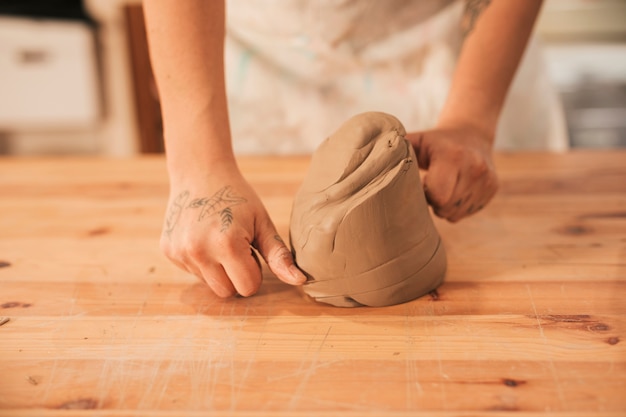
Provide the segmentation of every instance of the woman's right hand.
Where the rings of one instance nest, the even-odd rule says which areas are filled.
[[[289,249],[285,246],[261,201],[239,172],[232,151],[224,71],[225,1],[186,0],[182,1],[145,1],[144,8],[151,59],[161,101],[170,185],[170,197],[165,219],[161,241],[162,250],[175,264],[205,281],[217,295],[225,297],[237,294],[248,296],[254,294],[260,286],[262,277],[260,266],[252,247],[258,251],[278,278],[289,284],[302,284],[307,279],[296,267]]]
[[[264,206],[252,188],[234,167],[225,171],[197,177],[192,180],[173,181],[161,239],[161,249],[172,262],[206,282],[218,297],[227,297],[237,294],[249,296],[257,292],[262,282],[261,266],[253,248],[259,252],[271,270],[280,280],[293,285],[303,284],[307,279],[295,265],[291,253],[279,235]]]

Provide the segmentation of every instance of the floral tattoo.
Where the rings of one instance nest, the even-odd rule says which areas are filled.
[[[248,201],[244,198],[239,196],[233,191],[231,186],[225,186],[209,197],[194,198],[188,205],[189,191],[183,191],[176,197],[170,206],[166,215],[165,232],[169,237],[179,222],[183,209],[201,209],[197,219],[199,221],[215,214],[219,214],[221,225],[220,231],[223,232],[227,230],[233,222],[234,218],[233,207]]]

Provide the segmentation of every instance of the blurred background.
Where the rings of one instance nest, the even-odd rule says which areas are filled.
[[[2,0],[0,4],[0,155],[81,154],[122,156],[163,151],[161,122],[158,99],[150,67],[140,0]],[[542,45],[550,76],[562,99],[571,147],[606,148],[626,146],[626,0],[546,0],[536,31]]]

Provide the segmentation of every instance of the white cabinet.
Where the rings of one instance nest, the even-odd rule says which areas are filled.
[[[100,117],[100,98],[94,39],[92,32],[86,24],[79,22],[2,17],[0,21],[0,130],[11,131],[37,131],[45,129],[69,129],[86,128],[94,125]]]

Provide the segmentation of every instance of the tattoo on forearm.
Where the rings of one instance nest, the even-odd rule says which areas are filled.
[[[164,231],[169,238],[180,218],[183,209],[189,197],[189,192],[185,190],[178,195],[171,204],[167,212],[165,223],[165,227]]]
[[[473,30],[475,26],[477,20],[481,13],[488,7],[492,0],[466,0],[466,4],[465,11],[463,15],[461,24],[463,32],[463,38],[465,39]]]

